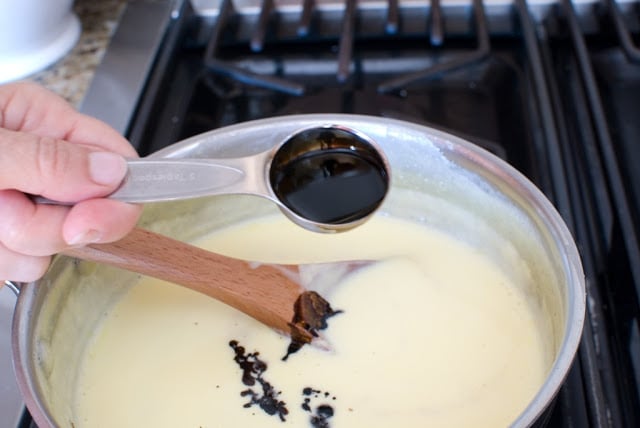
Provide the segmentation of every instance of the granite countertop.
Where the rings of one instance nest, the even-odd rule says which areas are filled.
[[[73,49],[64,57],[46,69],[26,78],[37,82],[59,94],[74,106],[79,107],[93,77],[95,71],[102,58],[126,4],[126,0],[76,0],[74,4],[74,10],[81,22],[82,30],[79,40]]]

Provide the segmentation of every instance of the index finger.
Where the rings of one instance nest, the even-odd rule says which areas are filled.
[[[27,133],[9,131],[0,127],[0,189],[12,189],[36,195],[40,195],[63,202],[75,202],[89,198],[103,196],[112,192],[125,176],[127,168],[125,158],[112,152],[96,152],[79,145],[60,140],[38,136]]]

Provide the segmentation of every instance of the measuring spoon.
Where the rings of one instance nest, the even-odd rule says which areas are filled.
[[[129,172],[122,184],[109,198],[127,202],[140,203],[185,199],[211,195],[230,194],[249,194],[264,197],[276,203],[285,215],[295,223],[307,229],[320,232],[334,232],[348,230],[364,222],[380,206],[390,186],[389,164],[384,155],[370,139],[356,131],[340,126],[332,125],[301,130],[274,148],[251,156],[236,158],[207,159],[136,159],[128,161]]]

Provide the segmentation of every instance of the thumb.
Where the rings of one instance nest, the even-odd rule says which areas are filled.
[[[31,194],[39,195],[62,202],[74,202],[106,195],[115,190],[126,174],[127,168],[125,158],[115,153],[109,152],[93,151],[86,147],[63,140],[43,137],[27,133],[0,129],[0,189],[12,189]]]

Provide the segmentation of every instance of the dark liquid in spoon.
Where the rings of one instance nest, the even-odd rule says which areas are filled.
[[[285,154],[279,153],[273,158],[278,167],[271,170],[271,185],[279,200],[301,217],[320,223],[333,224],[343,224],[365,217],[378,207],[386,195],[389,184],[388,173],[384,161],[373,147],[365,147],[359,137],[345,130],[339,129],[315,129],[294,138],[300,139],[300,144],[312,145],[313,149],[306,151],[287,148]]]

